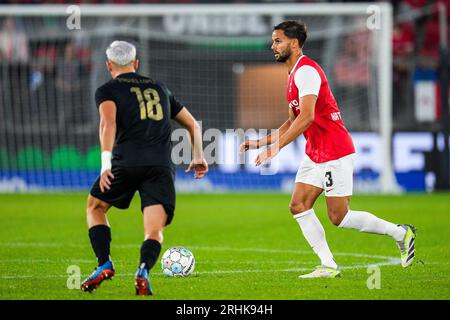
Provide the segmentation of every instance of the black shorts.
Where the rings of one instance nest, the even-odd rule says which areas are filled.
[[[158,166],[140,167],[129,167],[113,166],[112,171],[114,178],[111,182],[111,188],[102,193],[99,185],[100,177],[97,178],[92,187],[90,193],[93,197],[97,198],[119,209],[127,209],[129,206],[136,191],[139,191],[141,202],[141,210],[150,205],[160,204],[163,206],[168,217],[166,225],[170,224],[174,214],[175,204],[175,188],[174,183],[175,175],[174,171],[167,167]]]

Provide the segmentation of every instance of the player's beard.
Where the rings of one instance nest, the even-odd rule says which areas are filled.
[[[291,54],[291,51],[289,46],[287,49],[279,53],[279,57],[275,59],[277,60],[275,61],[282,63],[286,62],[289,58]]]

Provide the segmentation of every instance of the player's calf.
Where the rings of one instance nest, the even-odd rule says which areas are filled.
[[[326,202],[327,200],[327,213],[330,220],[335,226],[339,226],[341,224],[349,210],[349,206],[348,205],[349,201],[349,197],[327,197]]]

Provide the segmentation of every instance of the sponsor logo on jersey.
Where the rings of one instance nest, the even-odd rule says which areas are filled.
[[[291,108],[295,108],[297,109],[299,105],[299,102],[297,100],[293,100],[289,103],[289,107]]]
[[[341,120],[341,117],[340,112],[334,112],[330,114],[332,120],[335,121]]]

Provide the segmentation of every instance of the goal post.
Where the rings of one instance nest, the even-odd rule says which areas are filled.
[[[362,191],[392,193],[400,191],[394,175],[392,152],[392,45],[393,11],[390,3],[375,3],[261,4],[115,5],[0,5],[0,22],[12,17],[17,21],[16,29],[26,35],[29,48],[28,59],[18,63],[1,62],[3,74],[18,80],[16,88],[3,82],[1,88],[0,111],[2,116],[0,148],[6,155],[1,169],[7,178],[23,169],[27,171],[45,170],[51,174],[43,179],[64,187],[66,178],[73,188],[84,186],[91,176],[82,170],[95,168],[94,164],[88,165],[88,159],[93,162],[98,151],[97,116],[92,97],[94,89],[108,79],[104,66],[104,49],[109,42],[117,38],[127,39],[137,44],[143,72],[165,82],[202,122],[203,130],[216,129],[222,132],[220,153],[232,152],[227,134],[227,129],[274,129],[288,111],[284,100],[285,70],[273,61],[270,49],[271,28],[277,23],[289,19],[304,20],[308,27],[308,39],[305,46],[305,54],[318,61],[323,67],[342,112],[344,122],[354,136],[363,141],[368,134],[376,137],[380,151],[376,159],[377,178],[372,180],[373,188],[363,184]],[[265,189],[284,188],[285,180],[274,182],[267,177],[258,180],[248,158],[245,164],[235,164],[231,156],[223,154],[216,157],[224,161],[212,166],[211,179],[205,186],[205,190],[213,185],[219,190],[259,189],[268,181]],[[62,94],[58,88],[65,88],[64,79],[67,75],[57,68],[61,65],[68,70],[79,68],[79,74],[66,81],[80,80],[84,83],[83,87]],[[79,65],[64,64],[64,55],[73,55],[71,42],[82,45],[78,53]],[[297,159],[304,144],[301,140],[281,157],[287,162]],[[77,154],[79,164],[66,166],[74,158],[63,158],[58,161],[58,155]],[[295,171],[291,164],[280,171],[289,178]],[[60,116],[64,104],[73,105],[75,113],[67,111]],[[80,119],[78,124],[66,123],[72,114]],[[13,95],[20,89],[21,100]],[[41,153],[29,149],[30,145],[39,149]],[[180,185],[188,185],[180,178]],[[41,55],[46,62],[40,64]]]

